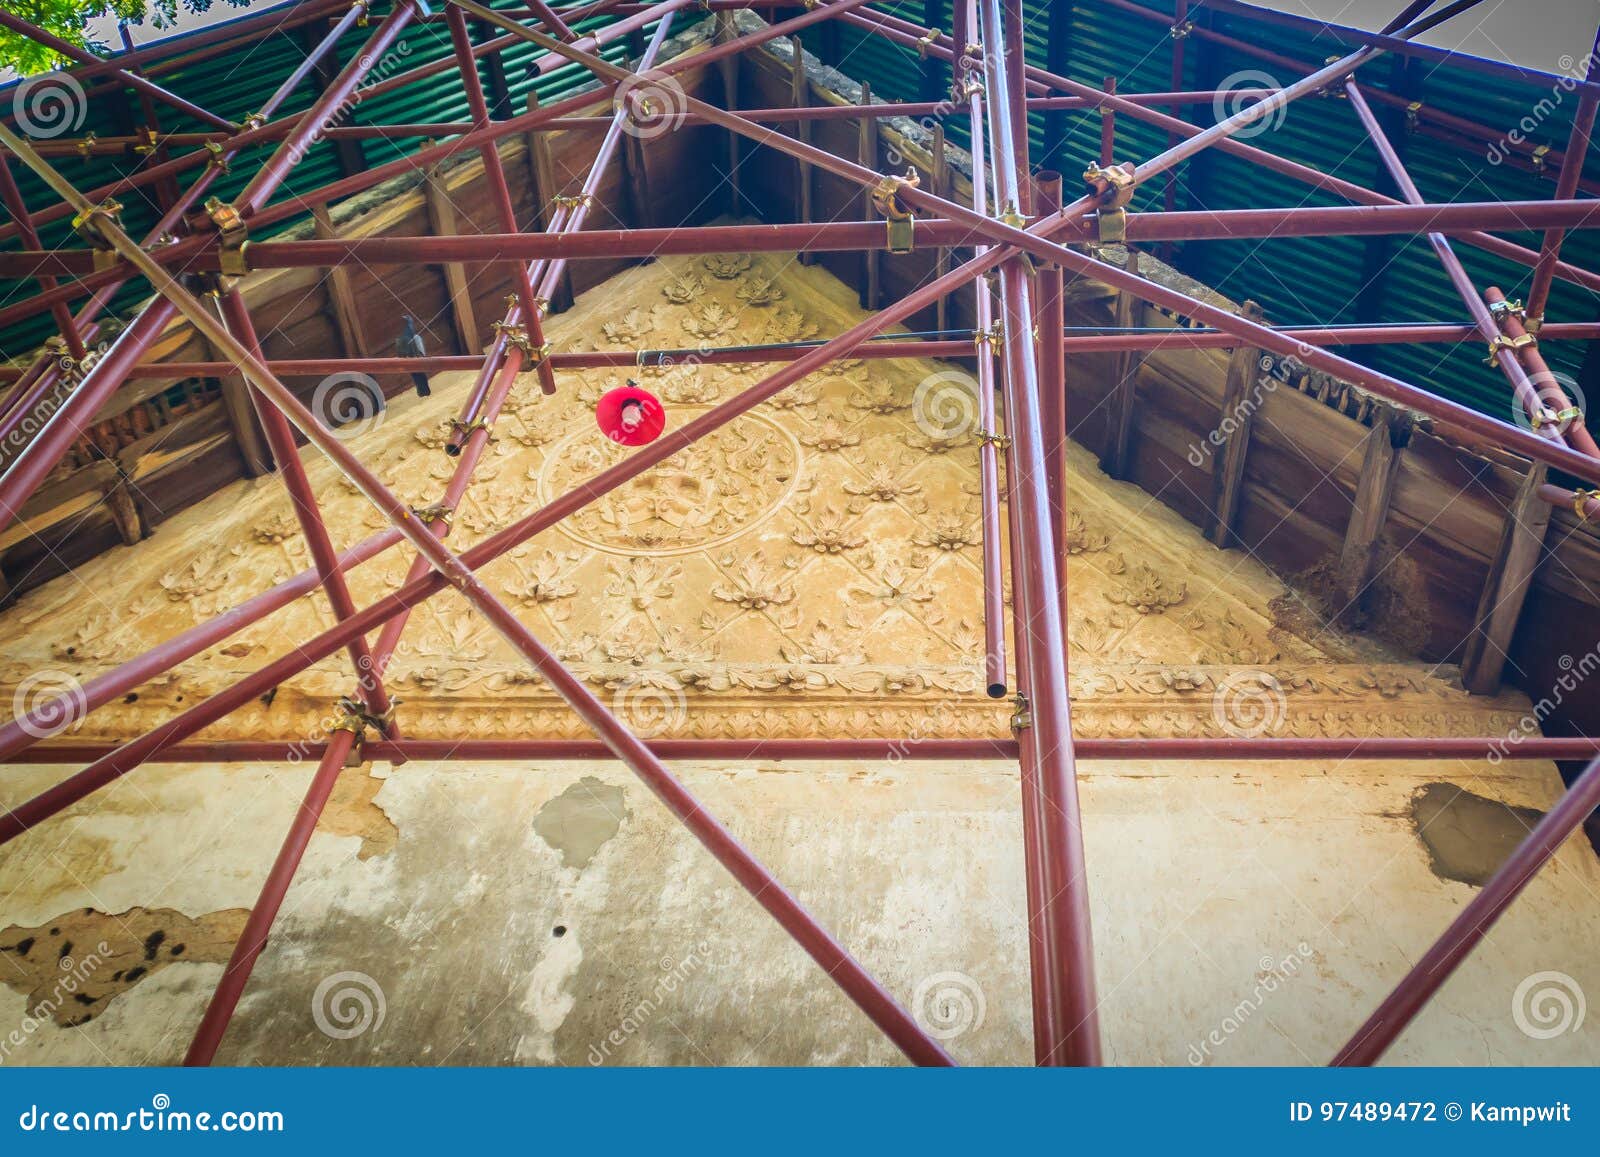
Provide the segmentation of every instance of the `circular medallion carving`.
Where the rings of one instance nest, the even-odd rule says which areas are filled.
[[[738,537],[770,518],[790,496],[797,482],[802,452],[793,436],[762,414],[748,414],[717,430],[559,523],[558,528],[570,537],[597,550],[619,554],[674,555],[712,548]],[[539,501],[546,504],[635,452],[604,438],[591,427],[578,430],[551,448],[538,475]]]

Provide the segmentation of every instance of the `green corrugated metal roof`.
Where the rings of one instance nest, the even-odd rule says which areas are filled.
[[[1366,238],[1191,243],[1176,250],[1175,264],[1235,299],[1254,298],[1280,324],[1369,320],[1460,321],[1464,310],[1424,238],[1386,243],[1384,275],[1376,285],[1365,282],[1370,243]],[[1098,87],[1110,75],[1124,92],[1166,90],[1172,63],[1171,0],[1139,0],[1163,19],[1146,21],[1096,0],[1027,0],[1029,60],[1048,66],[1052,19],[1066,20],[1065,59],[1054,62],[1073,78]],[[1251,143],[1361,184],[1374,185],[1378,161],[1346,101],[1308,98],[1291,106],[1281,124]],[[1549,198],[1553,183],[1426,134],[1402,132],[1410,171],[1429,201]],[[162,77],[163,83],[232,118],[251,112],[300,57],[300,45],[282,35]],[[1456,349],[1440,346],[1370,348],[1353,352],[1378,367],[1499,416],[1509,413],[1506,386],[1475,343]],[[1340,200],[1213,150],[1179,168],[1179,209],[1338,204]],[[916,53],[845,25],[824,25],[806,32],[807,46],[889,99],[920,99],[923,63]],[[1441,110],[1490,124],[1514,124],[1547,92],[1534,86],[1449,67],[1413,68],[1418,98]],[[355,106],[351,123],[465,119],[465,94],[448,71],[434,81]],[[1069,173],[1098,152],[1099,115],[1072,113],[1058,139],[1046,141],[1047,118],[1031,118],[1032,151]],[[1315,68],[1334,50],[1329,40],[1213,13],[1215,28]],[[1272,74],[1274,68],[1244,54],[1191,37],[1186,46],[1185,87],[1222,87],[1237,73]],[[1515,298],[1526,289],[1531,271],[1458,243],[1457,248],[1478,285],[1498,284]],[[1166,148],[1166,134],[1123,115],[1117,119],[1119,158],[1145,159]],[[952,26],[950,0],[891,0],[878,6],[919,25]],[[449,54],[446,29],[430,24],[406,33],[406,68]],[[1558,281],[1550,306],[1552,320],[1593,320],[1597,305],[1588,291]],[[326,143],[312,150],[290,180],[310,187],[338,177],[335,151]],[[524,66],[541,50],[518,44],[504,54],[517,108],[532,86]],[[72,159],[61,162],[65,175],[84,186],[106,182],[126,163],[102,159],[91,165]],[[35,345],[52,330],[47,317],[0,334],[0,353],[11,354]],[[1562,149],[1576,99],[1570,95],[1530,136]],[[1600,237],[1588,230],[1569,236],[1565,252],[1574,263],[1600,269]],[[536,82],[541,99],[550,99],[581,83],[587,74],[576,65],[560,68]],[[1576,375],[1584,350],[1571,343],[1551,343],[1545,351],[1554,368]],[[1362,73],[1368,88],[1382,89],[1400,81],[1399,71],[1379,62]],[[242,187],[258,156],[242,160],[217,189],[224,198]],[[407,142],[366,142],[373,164],[418,147]],[[149,206],[129,197],[127,218],[135,231],[155,221]],[[51,202],[32,176],[18,173],[31,204]],[[102,107],[84,127],[105,135],[118,131]],[[1164,181],[1142,190],[1139,208],[1160,208]],[[309,79],[286,105],[289,110],[307,107],[316,94]],[[63,221],[44,229],[46,245],[62,242],[68,229]],[[175,130],[199,128],[162,111],[164,127]],[[340,45],[342,62],[359,51],[361,36]],[[14,283],[0,285],[0,300],[29,290]],[[1600,156],[1591,153],[1586,176],[1600,179]],[[965,143],[958,117],[949,125],[952,140]],[[1199,108],[1190,117],[1207,124],[1213,110]],[[144,295],[135,288],[124,294],[123,307]],[[1514,239],[1535,248],[1539,237],[1529,234]]]

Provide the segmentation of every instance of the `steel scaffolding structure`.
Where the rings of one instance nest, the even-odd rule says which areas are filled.
[[[0,193],[14,219],[0,234],[27,247],[0,254],[0,274],[37,278],[39,293],[0,312],[0,325],[50,311],[75,357],[98,335],[96,318],[119,287],[137,278],[155,293],[0,477],[0,529],[8,527],[103,403],[128,379],[238,372],[248,386],[315,565],[85,684],[82,705],[96,709],[319,588],[332,606],[336,624],[152,731],[115,746],[35,744],[55,703],[38,704],[0,730],[0,759],[88,764],[0,818],[3,844],[149,761],[285,759],[289,742],[190,742],[198,732],[328,656],[346,650],[357,675],[340,724],[317,751],[319,766],[187,1054],[189,1065],[212,1061],[336,780],[349,760],[615,758],[627,765],[913,1062],[941,1066],[953,1059],[685,788],[663,761],[748,757],[757,747],[747,741],[640,741],[480,581],[477,570],[838,358],[970,357],[976,349],[985,431],[996,431],[995,388],[1008,437],[985,437],[980,450],[988,691],[1007,694],[1006,629],[1020,708],[1011,739],[915,741],[918,758],[1019,761],[1036,1062],[1092,1066],[1101,1060],[1084,850],[1075,771],[1076,759],[1485,758],[1493,739],[1073,739],[1067,681],[1064,526],[1065,353],[1251,347],[1299,361],[1433,418],[1441,427],[1600,485],[1600,450],[1566,403],[1532,384],[1550,379],[1537,342],[1600,338],[1600,324],[1542,324],[1554,279],[1600,289],[1600,274],[1560,260],[1566,231],[1600,226],[1599,202],[1578,197],[1600,86],[1588,76],[1551,201],[1425,204],[1368,102],[1397,99],[1361,88],[1354,74],[1388,53],[1438,54],[1411,41],[1480,2],[1415,0],[1378,34],[1342,30],[1360,48],[1313,71],[1277,56],[1284,69],[1308,73],[1206,128],[1176,115],[1219,94],[1180,90],[1184,44],[1188,3],[1177,4],[1172,91],[1134,94],[1097,90],[1024,62],[1021,0],[959,0],[953,36],[917,26],[858,0],[807,0],[798,16],[776,1],[674,0],[495,9],[471,0],[448,0],[440,17],[419,0],[398,0],[307,112],[274,118],[292,89],[367,20],[366,0],[307,0],[289,12],[245,18],[192,39],[194,50],[220,53],[283,22],[344,13],[254,117],[235,125],[139,76],[149,48],[101,61],[6,13],[0,23],[77,61],[68,73],[93,96],[128,86],[220,131],[173,135],[166,146],[188,148],[113,184],[81,192],[54,169],[51,156],[125,148],[119,140],[33,142],[0,123],[0,144],[47,183],[60,203],[29,211],[0,155]],[[927,245],[975,253],[837,336],[819,342],[711,351],[704,361],[771,364],[766,378],[460,553],[445,545],[448,523],[408,508],[280,380],[284,374],[476,370],[448,448],[458,461],[437,506],[453,510],[467,491],[508,394],[527,370],[553,393],[558,369],[632,365],[682,352],[562,353],[547,346],[540,323],[569,260],[744,251],[879,250],[887,245],[884,221],[579,231],[627,123],[649,121],[651,85],[824,21],[837,21],[950,63],[954,88],[946,102],[731,111],[685,95],[685,122],[715,126],[860,186],[884,215]],[[1470,325],[1272,327],[1198,300],[1071,245],[1382,234],[1426,234],[1469,309]],[[512,264],[514,293],[485,356],[267,361],[236,279],[250,270],[439,261]],[[458,591],[595,732],[597,742],[405,739],[382,680],[412,608],[449,587]],[[1552,738],[1518,745],[1525,758],[1593,758],[1586,771],[1333,1061],[1373,1064],[1600,798],[1600,744]],[[500,234],[247,242],[248,233],[372,187],[401,172],[468,150],[479,151]],[[790,136],[790,123],[894,114],[964,119],[972,132],[974,203],[962,204]],[[1394,199],[1233,139],[1291,102],[1342,89],[1404,195]],[[409,23],[443,19],[454,56],[371,84],[386,92],[459,69],[472,116],[470,122],[338,127],[339,111]],[[1481,337],[1528,416],[1528,428],[1495,419],[1329,351],[1344,345],[1458,341]],[[577,127],[606,130],[580,195],[561,204],[543,232],[520,232],[495,142],[510,135]],[[1173,212],[1174,167],[1212,147],[1349,200],[1349,207]],[[520,41],[538,46],[540,71],[570,60],[588,68],[616,112],[589,116],[594,89],[506,119],[491,116],[475,62]],[[1197,323],[1171,332],[1067,332],[1061,309],[1063,274],[1086,275]],[[297,154],[316,139],[448,136],[413,155],[273,202]],[[1076,110],[1103,120],[1103,154],[1088,161],[1084,195],[1063,204],[1061,177],[1030,165],[1026,115]],[[391,526],[336,554],[294,444],[294,429],[341,470]],[[773,21],[675,61],[655,63],[675,18],[751,8]],[[1533,268],[1535,289],[1525,310],[1466,276],[1450,238]],[[881,340],[891,327],[965,286],[976,285],[977,331]],[[141,242],[123,231],[112,197],[204,168]],[[223,159],[260,145],[273,149],[242,193],[181,236]],[[358,609],[346,574],[404,540],[417,554],[403,584]],[[63,371],[47,353],[11,379],[0,405],[0,436],[56,389]],[[761,753],[784,758],[889,758],[913,740],[762,740]],[[222,360],[155,364],[144,360],[163,329],[179,316],[206,338]],[[1115,116],[1165,129],[1169,147],[1139,164],[1115,161]],[[602,46],[654,28],[634,70],[599,57]],[[44,252],[37,227],[70,215],[84,245]],[[1166,177],[1167,212],[1131,212],[1135,190]],[[1002,597],[1001,514],[1009,520],[1014,605],[1008,617]],[[1545,501],[1600,513],[1595,493],[1544,486]],[[1540,249],[1518,247],[1490,230],[1541,229]],[[467,16],[505,34],[474,45]],[[603,13],[613,22],[581,36],[572,25]],[[1165,18],[1135,4],[1110,1],[1133,19]],[[1212,6],[1289,21],[1231,1]],[[1491,132],[1455,117],[1458,132]]]

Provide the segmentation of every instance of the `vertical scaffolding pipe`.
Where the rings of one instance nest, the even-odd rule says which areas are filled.
[[[1052,540],[1061,575],[1062,622],[1066,622],[1065,543],[1066,454],[1067,430],[1064,344],[1052,336],[1065,331],[1064,304],[1064,276],[1060,265],[1039,264],[1036,281],[1038,294],[1037,349],[1047,467],[1047,479],[1052,515]],[[1034,175],[1035,193],[1034,209],[1039,217],[1059,214],[1062,206],[1062,176],[1057,172],[1042,170]]]
[[[1101,110],[1100,164],[1104,167],[1108,167],[1114,163],[1116,128],[1116,110],[1108,104],[1102,103]],[[1104,77],[1104,88],[1107,95],[1114,95],[1117,90],[1117,79],[1113,74]]]
[[[974,280],[978,399],[980,490],[985,618],[985,685],[988,696],[1001,699],[1006,693],[1005,611],[1002,570],[1003,564],[999,514],[998,427],[995,406],[995,367],[992,335],[993,313],[992,295],[987,277]],[[981,89],[965,89],[959,77],[957,83],[967,92],[971,139],[973,211],[988,214],[987,166],[984,116]],[[986,254],[990,247],[982,245],[975,248],[978,255]],[[958,0],[958,8],[965,10],[971,0]]]
[[[1024,261],[1013,259],[1000,268],[1005,310],[1003,329],[1008,377],[1004,394],[1011,447],[1007,476],[1016,536],[1010,546],[1020,583],[1013,582],[1013,610],[1030,680],[1029,695],[1018,714],[1019,740],[1034,752],[1043,805],[1039,838],[1045,870],[1044,931],[1054,944],[1046,984],[1054,989],[1042,1065],[1098,1065],[1101,1059],[1086,869],[1071,731],[1060,571],[1052,539],[1040,388],[1032,334],[1034,313]],[[1010,119],[1011,102],[997,98],[989,107],[996,195],[1014,204],[1021,204],[1018,135],[1027,131]],[[981,11],[986,41],[999,44],[1005,36],[998,0],[985,0]],[[1010,93],[1003,53],[985,57],[990,92]]]
[[[1009,79],[1004,94],[1013,135],[1008,147],[1012,154],[1010,160],[1019,176],[1015,207],[1024,217],[1031,214],[1032,186],[1028,179],[1031,172],[1030,151],[1031,147],[1025,78],[1027,69],[1024,7],[1021,0],[1004,0],[1004,53],[1006,60],[1001,74]],[[1000,151],[1003,142],[997,139],[991,141],[992,156],[997,164],[1005,160]]]
[[[1482,888],[1331,1062],[1335,1066],[1366,1066],[1376,1063],[1538,872],[1600,803],[1600,758],[1591,762],[1558,803],[1548,812]]]
[[[1558,176],[1555,199],[1569,199],[1576,195],[1589,149],[1600,100],[1587,88],[1580,98]],[[1545,232],[1527,301],[1526,316],[1534,333],[1542,326],[1565,234],[1560,228]],[[1586,67],[1585,80],[1593,82],[1600,78],[1600,35],[1598,33]]]

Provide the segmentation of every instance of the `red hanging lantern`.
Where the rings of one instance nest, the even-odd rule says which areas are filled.
[[[607,437],[620,444],[630,446],[645,445],[657,439],[665,429],[666,417],[662,403],[651,393],[641,388],[630,379],[626,386],[615,388],[605,393],[598,401],[595,413],[598,426]]]

